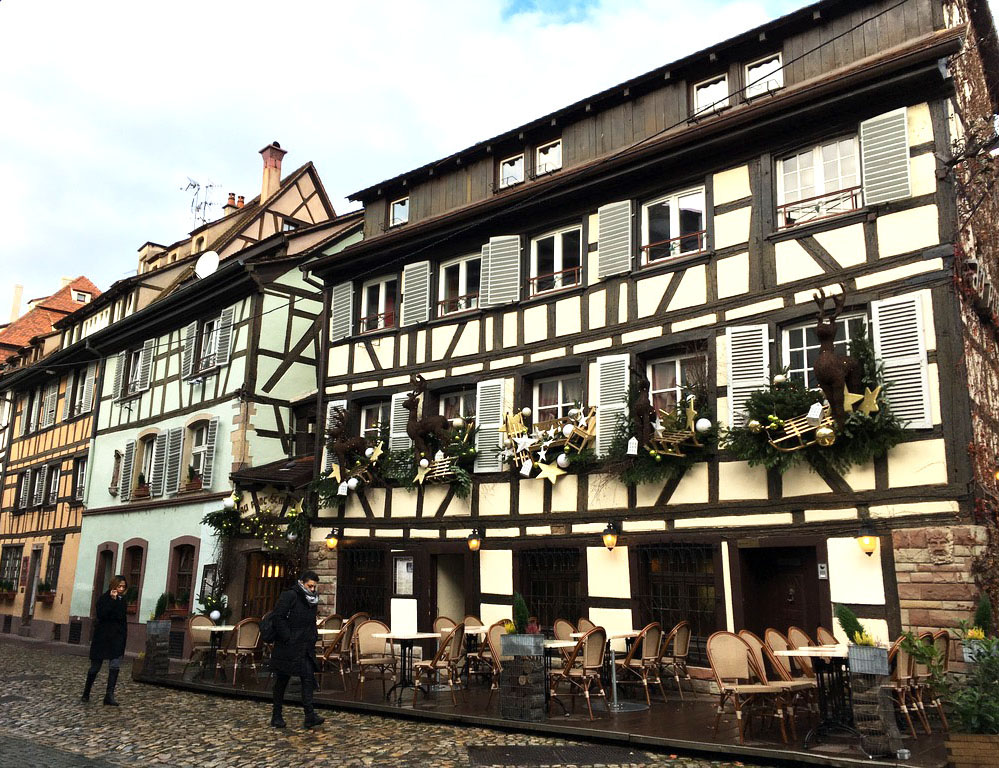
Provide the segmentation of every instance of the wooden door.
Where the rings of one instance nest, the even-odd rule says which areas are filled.
[[[786,634],[788,627],[797,626],[812,635],[820,621],[820,592],[817,571],[817,556],[815,547],[769,547],[740,549],[745,627],[761,637],[767,628],[772,627]]]
[[[27,624],[33,616],[35,605],[40,565],[41,553],[41,549],[34,549],[31,553],[25,592],[25,596],[22,614],[22,621]]]
[[[294,578],[285,562],[261,552],[248,553],[242,612],[241,618],[255,617],[259,618],[273,609],[281,592],[290,586]]]

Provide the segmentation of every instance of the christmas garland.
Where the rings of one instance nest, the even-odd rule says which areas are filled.
[[[876,359],[869,339],[861,338],[850,342],[850,355],[860,363],[864,387],[873,395],[876,409],[866,413],[858,409],[849,412],[842,427],[836,427],[834,435],[820,434],[819,439],[796,451],[779,451],[770,440],[780,433],[785,422],[805,415],[813,405],[824,401],[823,392],[817,389],[808,389],[801,383],[788,377],[785,370],[776,375],[768,388],[753,392],[745,403],[745,425],[728,430],[725,436],[725,448],[737,458],[748,461],[751,466],[762,466],[783,473],[804,461],[818,474],[829,473],[844,474],[853,466],[865,464],[885,454],[904,438],[904,426],[892,412],[885,394],[891,385],[883,380],[883,368]]]

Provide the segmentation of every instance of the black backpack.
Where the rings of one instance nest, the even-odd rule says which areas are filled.
[[[274,644],[278,639],[277,629],[275,621],[275,609],[262,616],[259,626],[260,637],[262,642],[268,644]],[[287,620],[290,616],[290,608],[285,618]]]

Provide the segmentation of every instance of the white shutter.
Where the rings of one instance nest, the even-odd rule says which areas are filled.
[[[59,495],[59,480],[61,473],[61,465],[56,464],[48,468],[47,473],[46,483],[48,490],[48,497],[46,501],[50,505],[56,505]]]
[[[184,428],[179,427],[169,428],[167,436],[165,482],[165,491],[169,494],[176,494],[180,488],[181,466]]]
[[[330,328],[330,341],[338,341],[351,335],[353,306],[353,285],[349,282],[336,285],[332,289]]]
[[[905,106],[860,123],[860,134],[864,203],[870,205],[904,198],[910,196],[909,154],[906,111]]]
[[[186,326],[183,332],[182,365],[182,377],[186,378],[190,376],[194,370],[195,349],[197,341],[198,322],[193,322]]]
[[[921,299],[917,293],[872,302],[875,354],[883,364],[884,380],[891,385],[887,387],[887,399],[893,414],[905,423],[907,428],[932,428],[926,354]]]
[[[519,235],[509,235],[489,238],[487,268],[480,274],[480,283],[485,286],[484,292],[480,291],[480,304],[489,307],[512,303],[518,301],[520,296],[520,278],[521,244]],[[485,304],[481,300],[483,293],[485,297]]]
[[[29,433],[30,429],[30,415],[32,408],[32,397],[31,393],[26,393],[23,399],[20,427],[20,436],[22,437]]]
[[[90,364],[86,370],[82,401],[76,409],[77,415],[90,412],[93,407],[94,392],[97,368],[96,364]]]
[[[44,428],[51,426],[55,423],[58,395],[58,383],[54,383],[46,386],[42,405],[40,426]]]
[[[227,365],[229,361],[231,353],[232,332],[234,317],[234,308],[230,307],[222,311],[220,316],[218,332],[216,340],[216,365],[221,366]]]
[[[596,452],[600,457],[608,454],[621,421],[627,417],[628,380],[630,356],[625,354],[601,357],[596,360],[598,385],[596,423]]]
[[[632,203],[630,200],[606,204],[598,208],[598,272],[597,277],[601,279],[630,271],[632,263]]]
[[[119,499],[124,502],[130,500],[132,485],[132,477],[136,444],[134,440],[129,440],[126,444],[125,450],[122,462],[119,480]]]
[[[36,389],[32,396],[29,417],[29,423],[28,427],[30,433],[36,431],[39,427],[40,415],[42,411],[42,389]]]
[[[43,466],[35,469],[32,474],[33,480],[33,506],[39,506],[42,504],[44,496],[46,473],[47,468]]]
[[[430,282],[431,270],[429,261],[424,261],[404,266],[402,273],[402,299],[401,322],[403,326],[427,322],[430,317]]]
[[[127,351],[122,351],[117,356],[116,365],[113,383],[112,402],[119,400],[122,396],[123,380],[125,369]]]
[[[393,451],[406,450],[413,445],[407,433],[406,428],[409,417],[409,412],[403,405],[410,393],[394,393],[391,398],[389,444],[389,449]]]
[[[503,408],[504,380],[498,379],[488,381],[478,382],[476,397],[476,455],[474,465],[474,472],[496,472],[503,469],[503,463],[500,458],[501,436],[500,428],[503,424]]]
[[[80,413],[82,413],[82,398],[80,402],[74,402],[75,395],[77,391],[77,383],[81,376],[85,380],[89,371],[89,367],[83,370],[77,369],[68,374],[66,380],[66,387],[64,396],[63,413],[63,421],[68,421]]]
[[[154,354],[156,346],[156,338],[145,341],[140,356],[138,386],[138,391],[144,391],[148,389],[150,384],[150,377]]]
[[[337,408],[346,410],[347,404],[346,400],[341,399],[331,401],[327,403],[325,427],[323,445],[323,472],[328,473],[332,468],[334,461],[334,457],[332,453],[326,446],[329,430],[331,429],[333,416]]]
[[[30,482],[31,484],[31,470],[21,473],[21,484],[18,502],[18,509],[27,509],[29,496],[31,491]]]
[[[154,448],[154,454],[152,463],[151,476],[149,479],[150,485],[150,496],[157,497],[163,495],[166,464],[167,432],[161,432],[155,437]]]
[[[202,474],[202,490],[207,491],[211,489],[213,477],[214,458],[219,418],[214,416],[209,423],[207,433]]]
[[[752,392],[769,386],[769,333],[766,325],[728,327],[726,331],[728,354],[728,376],[729,426],[732,428],[744,425],[745,420],[744,406]]]

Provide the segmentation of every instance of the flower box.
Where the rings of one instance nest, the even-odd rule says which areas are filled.
[[[15,591],[5,591],[0,593],[0,600],[8,602],[13,602],[16,596],[17,592]]]
[[[173,619],[186,618],[190,612],[189,606],[179,607],[175,606],[167,609],[163,615],[164,618]]]
[[[538,632],[537,634],[510,634],[500,635],[502,656],[544,656],[544,636]]]
[[[133,615],[137,614],[138,608],[137,604],[134,603],[127,605],[126,610],[127,614]]]
[[[847,647],[850,672],[854,674],[885,675],[890,674],[887,649],[879,646],[864,646],[851,644]]]
[[[999,767],[999,734],[977,734],[952,732],[948,736],[946,742],[949,768],[966,768]]]
[[[146,499],[150,497],[150,485],[142,485],[135,488],[132,495],[132,500],[142,499]]]
[[[198,477],[186,482],[184,485],[184,491],[187,492],[198,491],[202,490],[203,485],[202,478]]]
[[[55,592],[48,591],[50,592],[39,592],[36,596],[36,601],[46,605],[53,605],[55,597]]]

